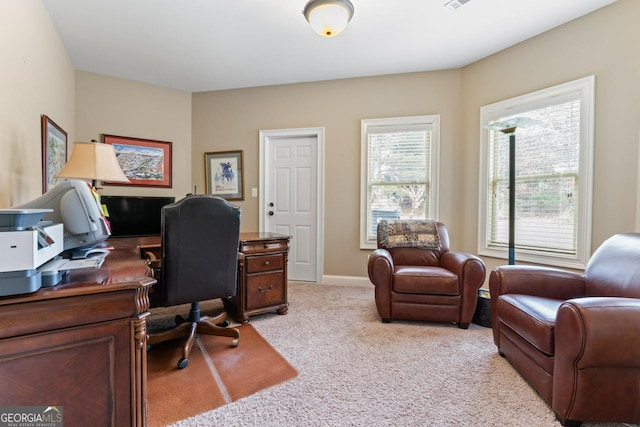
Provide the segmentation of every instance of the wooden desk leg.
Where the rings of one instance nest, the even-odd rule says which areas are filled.
[[[135,343],[132,356],[134,370],[132,373],[133,378],[132,385],[132,425],[138,427],[145,427],[147,424],[147,378],[147,339],[146,318],[149,313],[147,312],[136,319],[132,322],[133,326]]]

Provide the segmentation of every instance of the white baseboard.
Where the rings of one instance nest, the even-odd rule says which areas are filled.
[[[368,277],[348,276],[324,275],[322,283],[330,285],[347,286],[372,287],[373,286]]]

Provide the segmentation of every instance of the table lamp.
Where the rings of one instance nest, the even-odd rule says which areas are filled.
[[[94,190],[97,186],[97,181],[130,182],[124,173],[116,158],[114,147],[108,144],[93,142],[75,142],[73,150],[70,159],[56,176],[58,178],[74,178],[91,180]]]

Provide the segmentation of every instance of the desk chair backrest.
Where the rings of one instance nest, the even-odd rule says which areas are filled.
[[[237,287],[237,263],[239,240],[241,211],[239,207],[232,205],[222,198],[209,195],[190,195],[177,202],[163,207],[161,212],[162,230],[162,303],[165,307],[217,298],[224,298],[236,295]]]

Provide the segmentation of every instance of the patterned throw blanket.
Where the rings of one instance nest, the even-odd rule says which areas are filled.
[[[381,220],[378,225],[378,230],[380,243],[380,247],[388,249],[394,248],[405,247],[421,248],[432,250],[440,250],[441,248],[436,222],[431,220]]]

